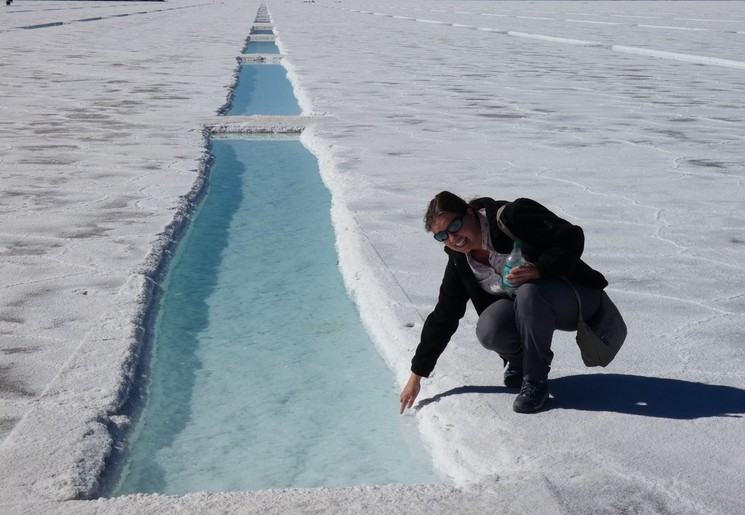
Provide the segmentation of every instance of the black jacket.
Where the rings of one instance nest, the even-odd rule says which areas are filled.
[[[499,230],[496,221],[496,213],[500,206],[507,204],[502,214],[502,220],[510,231],[521,240],[523,254],[526,260],[536,265],[543,279],[565,277],[573,282],[603,289],[608,284],[602,274],[592,269],[580,259],[584,246],[584,234],[581,228],[558,217],[542,205],[530,199],[522,198],[511,202],[482,198],[470,203],[476,209],[485,209],[493,247],[498,253],[509,254],[513,245],[513,239]],[[412,364],[411,371],[418,375],[428,377],[456,330],[470,300],[479,315],[491,304],[501,297],[483,291],[476,279],[465,255],[444,247],[449,258],[441,285],[437,304],[425,322]]]

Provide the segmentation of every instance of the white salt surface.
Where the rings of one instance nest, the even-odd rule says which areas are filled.
[[[608,369],[584,369],[569,332],[556,335],[550,399],[544,412],[528,416],[511,412],[514,393],[502,389],[499,359],[480,348],[473,336],[474,315],[470,311],[430,380],[425,380],[416,415],[435,465],[451,484],[189,495],[180,498],[152,495],[75,502],[93,495],[112,441],[107,427],[128,424],[118,413],[126,396],[151,278],[201,181],[206,140],[202,128],[225,103],[240,52],[260,3],[251,1],[139,3],[41,2],[18,0],[0,14],[0,211],[0,292],[0,511],[9,513],[226,512],[463,513],[737,513],[745,511],[745,452],[742,441],[745,406],[745,265],[744,152],[745,4],[738,2],[548,2],[281,0],[268,4],[305,115],[313,117],[302,141],[319,156],[324,179],[332,192],[342,271],[375,340],[402,383],[423,321],[434,302],[446,257],[420,223],[425,203],[441,189],[500,198],[533,197],[586,229],[586,260],[608,276],[610,293],[625,314],[631,332],[622,353]],[[64,22],[34,31],[19,27]]]

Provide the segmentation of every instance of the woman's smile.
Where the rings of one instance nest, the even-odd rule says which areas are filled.
[[[448,242],[452,242],[451,245],[452,246],[456,248],[461,248],[465,246],[467,242],[467,238],[463,237],[459,237],[458,235],[450,235]]]

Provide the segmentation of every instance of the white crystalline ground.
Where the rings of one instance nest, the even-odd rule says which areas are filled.
[[[34,2],[18,0],[0,14],[0,257],[0,511],[10,513],[228,512],[461,513],[737,513],[745,510],[745,453],[742,442],[745,407],[745,190],[745,109],[745,5],[740,2],[556,2],[280,0],[268,4],[304,114],[315,118],[301,138],[319,157],[324,179],[331,191],[343,274],[369,328],[400,383],[404,381],[422,322],[435,301],[445,257],[420,222],[425,203],[441,189],[507,199],[529,195],[586,229],[586,260],[608,276],[610,293],[625,314],[630,332],[625,349],[608,369],[584,369],[570,333],[556,334],[550,399],[544,412],[526,417],[510,410],[514,394],[500,387],[500,361],[475,343],[471,311],[422,392],[416,415],[437,469],[448,479],[447,484],[189,495],[179,498],[154,495],[70,502],[93,493],[112,442],[107,427],[128,423],[117,415],[126,393],[153,271],[201,185],[206,139],[202,128],[224,104],[259,1],[176,0],[163,3]],[[31,30],[19,27],[60,22],[64,24]]]

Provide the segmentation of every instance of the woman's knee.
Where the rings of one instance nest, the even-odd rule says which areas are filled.
[[[476,325],[476,335],[481,345],[487,349],[500,353],[509,352],[513,351],[515,346],[519,347],[519,337],[515,323],[514,309],[512,301],[500,300],[491,305],[480,315]]]
[[[498,331],[494,324],[490,320],[479,317],[476,326],[476,336],[481,345],[487,349],[492,350],[496,350],[495,347],[497,340]]]

